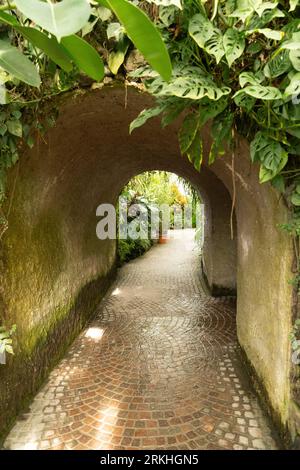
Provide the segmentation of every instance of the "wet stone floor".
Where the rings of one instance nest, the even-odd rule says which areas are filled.
[[[199,259],[191,230],[186,230],[180,238],[171,240],[166,244],[154,246],[147,254],[121,268],[115,283],[99,307],[95,318],[75,341],[66,356],[52,372],[47,382],[34,399],[28,412],[20,417],[4,443],[6,449],[237,449],[273,449],[277,447],[269,424],[249,383],[239,359],[235,327],[235,303],[229,298],[210,299],[202,290],[199,273]]]

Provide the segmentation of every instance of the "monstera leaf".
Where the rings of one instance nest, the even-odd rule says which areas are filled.
[[[256,33],[264,35],[266,38],[279,41],[282,40],[285,34],[283,31],[278,31],[268,28],[259,28],[255,29],[249,30],[246,32],[246,35],[250,35]]]
[[[300,47],[299,49],[293,50],[292,49],[289,53],[289,58],[292,64],[295,69],[295,70],[300,71]]]
[[[248,95],[243,91],[245,90],[239,90],[234,96],[234,102],[237,103],[235,104],[243,109],[244,109],[248,112],[250,112],[254,106],[256,99],[253,97]]]
[[[241,87],[243,88],[246,84],[255,85],[259,85],[263,79],[264,77],[257,74],[255,74],[252,72],[242,72],[239,76],[239,82]]]
[[[253,85],[247,86],[243,89],[244,93],[253,97],[257,99],[266,100],[272,100],[281,99],[282,95],[278,88],[273,87],[269,86],[264,86],[257,84],[258,85]],[[235,94],[234,97],[236,96]]]
[[[296,96],[300,94],[300,72],[298,72],[293,75],[288,86],[285,90],[285,93],[283,93],[287,96],[292,95],[296,95]]]
[[[187,156],[189,160],[193,165],[197,171],[200,171],[203,158],[203,145],[200,133],[198,132],[197,132],[192,142],[187,151]]]
[[[148,87],[148,90],[153,94],[159,96],[177,96],[175,97],[195,100],[199,100],[205,97],[207,97],[212,100],[219,100],[221,97],[230,93],[230,88],[226,86],[218,86],[205,71],[198,67],[190,66],[176,66],[175,64],[174,69],[173,78],[168,84],[159,77],[155,78]]]
[[[200,14],[195,14],[197,15],[193,16],[189,23],[189,34],[201,48],[204,48],[205,42],[209,40],[212,36],[214,32],[214,27],[211,21],[210,22],[207,18]]]
[[[288,160],[288,154],[279,142],[273,139],[260,130],[256,135],[250,146],[250,153],[252,161],[259,161],[261,165],[259,178],[261,183],[269,181],[273,178],[283,169],[286,164]]]
[[[291,0],[289,1],[290,7],[289,11],[294,11],[299,4],[300,4],[299,0]]]
[[[223,43],[223,37],[220,31],[216,30],[215,29],[212,35],[209,40],[207,40],[205,44],[205,48],[206,52],[215,57],[217,63],[219,63],[222,58],[225,54],[225,51]]]
[[[229,27],[226,31],[223,37],[223,45],[225,50],[225,54],[229,67],[231,67],[232,63],[240,57],[243,53],[245,46],[245,42],[244,35],[237,30]]]
[[[199,117],[197,113],[189,113],[185,118],[179,133],[179,141],[181,153],[184,154],[187,152],[191,145],[196,135],[199,125]]]

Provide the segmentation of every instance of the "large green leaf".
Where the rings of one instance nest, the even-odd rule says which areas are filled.
[[[179,132],[179,141],[181,153],[184,154],[187,152],[191,145],[196,135],[197,131],[199,127],[199,118],[198,114],[194,113],[191,113],[186,116],[184,120],[181,128]]]
[[[237,0],[237,9],[229,16],[236,18],[244,23],[250,21],[250,27],[260,26],[268,23],[274,18],[284,16],[284,14],[277,8],[278,2],[272,2],[270,1],[264,2],[261,0]],[[253,15],[255,11],[258,15]]]
[[[260,84],[260,83],[264,77],[262,76],[261,78],[259,75],[255,74],[252,72],[242,72],[239,76],[239,81],[240,85],[242,88],[247,84],[253,85],[257,85]]]
[[[213,34],[210,38],[205,44],[205,48],[206,52],[207,52],[215,57],[217,63],[219,63],[222,58],[225,54],[225,52],[223,42],[223,37],[220,31],[216,30],[214,30]]]
[[[300,1],[298,0],[289,0],[290,7],[289,11],[294,11],[296,8],[300,3]]]
[[[296,95],[296,96],[300,94],[300,72],[296,73],[292,76],[292,77],[289,84],[285,90],[284,94],[287,96],[292,95]]]
[[[281,99],[282,95],[278,88],[273,87],[269,86],[264,86],[257,84],[258,85],[254,85],[246,86],[243,90],[245,93],[257,99],[266,100],[272,100]]]
[[[58,42],[54,37],[49,38],[47,35],[33,28],[27,27],[18,27],[17,30],[36,47],[41,50],[54,62],[67,72],[70,72],[72,69],[72,65],[70,60],[68,56],[64,50]]]
[[[44,29],[56,36],[58,40],[65,36],[71,35],[82,29],[87,22],[91,13],[91,8],[87,0],[64,0],[58,3],[47,2],[43,2],[39,0],[16,0],[14,3],[19,10],[27,17]]]
[[[253,9],[249,3],[249,7],[239,8],[238,8],[232,12],[229,16],[229,17],[236,18],[244,23],[249,16],[253,13]]]
[[[214,27],[211,21],[204,16],[200,14],[196,14],[196,15],[192,17],[189,23],[189,34],[201,48],[204,48],[205,42],[211,38],[214,32]]]
[[[254,8],[254,9],[259,16],[262,16],[264,12],[269,10],[276,9],[278,2],[270,1],[263,2],[260,0],[252,0],[251,2]]]
[[[245,47],[245,42],[244,35],[237,30],[229,27],[226,31],[223,37],[223,45],[225,50],[225,54],[229,67],[231,67],[232,63],[242,55]]]
[[[0,21],[13,27],[19,32],[36,47],[46,53],[49,58],[67,72],[70,72],[72,69],[72,65],[70,61],[68,56],[60,45],[54,37],[49,37],[45,34],[35,28],[22,26],[14,16],[4,12],[0,12]]]
[[[200,171],[203,158],[203,146],[201,137],[199,132],[196,132],[196,134],[193,140],[186,153],[189,160],[194,166],[197,171]]]
[[[0,66],[6,71],[18,79],[32,86],[36,87],[40,87],[40,79],[38,71],[35,65],[26,58],[18,49],[7,42],[0,39]]]
[[[229,146],[232,136],[231,138],[233,119],[233,114],[225,111],[225,112],[217,116],[214,120],[212,125],[211,132],[213,140],[209,155],[209,164],[212,164],[219,155],[223,155],[225,152],[225,146]]]
[[[199,111],[199,115],[200,125],[202,126],[209,120],[214,118],[218,115],[224,111],[228,104],[228,98],[227,96],[223,96],[218,100],[209,100],[205,98],[202,99],[200,103]]]
[[[104,76],[104,65],[102,60],[97,51],[88,43],[83,39],[75,35],[73,35],[68,37],[64,37],[61,42],[64,47],[70,56],[74,61],[80,70],[81,70],[96,81],[101,81]]]
[[[183,100],[175,98],[171,98],[167,99],[164,99],[165,108],[163,114],[161,123],[163,128],[167,126],[177,119],[187,105],[186,100]]]
[[[164,26],[169,27],[173,22],[174,24],[176,16],[178,12],[178,11],[177,7],[173,6],[165,7],[167,6],[160,6],[159,9],[159,18],[161,22],[162,22]]]
[[[284,168],[287,163],[288,159],[288,155],[289,154],[285,153],[280,161],[280,163],[276,169],[274,170],[267,168],[263,165],[261,165],[259,173],[259,177],[260,183],[264,183],[270,181],[277,176],[280,171]]]
[[[126,0],[106,0],[118,18],[124,26],[128,36],[144,56],[151,66],[167,81],[171,78],[172,71],[172,67],[169,55],[166,47],[159,32],[144,12],[134,5]]]
[[[281,18],[285,17],[285,13],[281,10],[278,8],[274,8],[271,10],[267,10],[260,16],[256,15],[252,15],[249,22],[247,26],[249,30],[254,30],[262,28],[269,24],[273,19],[277,18]]]
[[[147,109],[142,110],[135,120],[131,122],[129,132],[132,133],[134,129],[138,128],[142,126],[150,119],[157,116],[163,111],[163,107],[162,106],[158,106],[153,108]]]
[[[16,18],[16,17],[10,14],[3,11],[0,11],[0,21],[6,24],[13,26],[19,26],[20,24]]]
[[[151,93],[158,96],[177,96],[175,97],[195,100],[199,100],[205,97],[207,97],[212,100],[219,100],[222,96],[230,94],[231,89],[226,86],[217,86],[209,75],[200,68],[192,66],[174,66],[173,80],[169,83],[164,82],[160,77],[155,78],[148,88]]]
[[[283,31],[279,31],[268,28],[258,28],[256,29],[248,30],[246,33],[246,35],[250,35],[254,33],[258,33],[264,35],[266,38],[279,41],[282,40],[285,34]]]
[[[250,153],[252,161],[258,161],[261,163],[260,176],[260,182],[267,182],[273,178],[283,169],[286,164],[288,160],[288,155],[287,153],[279,142],[273,139],[260,130],[255,136],[254,140],[250,143]]]
[[[300,32],[294,32],[292,35],[292,39],[289,40],[282,43],[281,47],[284,49],[295,50],[299,50],[300,48]]]
[[[257,100],[253,97],[248,95],[243,91],[245,90],[239,90],[234,96],[234,101],[236,104],[238,106],[244,109],[248,112],[250,112],[252,108],[253,108],[256,101]]]
[[[206,78],[202,77],[179,77],[172,83],[167,87],[167,92],[171,95],[187,99],[199,100],[206,96],[207,97],[212,100],[219,100],[222,96],[227,95],[231,92],[230,88],[225,86],[221,87],[221,88],[216,85],[210,80]]]
[[[290,50],[289,54],[289,58],[292,64],[295,69],[295,70],[300,71],[300,48],[296,50]]]

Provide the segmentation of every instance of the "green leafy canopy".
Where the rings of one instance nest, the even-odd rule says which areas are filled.
[[[260,165],[260,183],[274,180],[274,186],[284,187],[286,174],[289,178],[289,184],[294,179],[290,175],[300,176],[299,154],[300,124],[300,21],[297,15],[299,2],[269,2],[261,0],[236,0],[198,3],[186,0],[172,17],[172,31],[165,21],[165,9],[159,11],[157,23],[167,41],[173,64],[173,76],[167,84],[161,77],[147,76],[144,82],[148,91],[159,99],[172,99],[172,106],[188,113],[179,132],[179,142],[182,153],[194,164],[193,153],[197,154],[197,162],[202,161],[199,136],[201,127],[210,119],[212,142],[208,163],[213,163],[216,158],[223,155],[230,148],[234,151],[235,143],[233,137],[239,133],[250,140],[252,160]],[[179,29],[179,33],[174,40],[173,31]],[[161,110],[164,119],[168,106]],[[187,151],[196,148],[195,152]]]

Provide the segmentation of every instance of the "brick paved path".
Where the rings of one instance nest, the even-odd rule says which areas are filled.
[[[51,374],[47,383],[37,395],[27,413],[20,417],[4,444],[7,449],[130,449],[134,448],[171,449],[254,449],[275,448],[270,428],[249,385],[238,360],[233,303],[228,299],[213,299],[206,296],[200,285],[198,269],[199,264],[194,245],[192,231],[185,231],[183,240],[171,240],[168,244],[156,246],[145,255],[122,268],[113,287],[98,309],[97,317],[77,339],[66,356]]]

